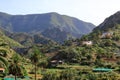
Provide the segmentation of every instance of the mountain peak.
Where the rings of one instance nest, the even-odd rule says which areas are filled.
[[[113,15],[120,15],[120,11],[118,11]]]
[[[120,24],[120,11],[117,12],[104,20],[103,23],[102,23],[95,29],[106,29],[110,28],[115,27],[116,24]]]
[[[57,14],[61,15],[59,13],[55,12],[50,12],[46,14],[56,14],[59,15]]]

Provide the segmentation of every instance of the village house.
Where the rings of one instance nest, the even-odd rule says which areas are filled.
[[[104,32],[101,36],[101,38],[112,38],[113,32]]]
[[[56,67],[58,65],[57,60],[52,60],[51,62],[50,60],[50,64],[52,67]]]
[[[64,63],[61,59],[60,61],[59,59],[58,64],[63,64]]]
[[[93,43],[92,41],[83,41],[82,44],[83,45],[91,46]]]
[[[50,62],[50,63],[52,67],[56,67],[57,65],[65,63],[61,60],[53,60],[51,61]]]
[[[5,71],[5,69],[4,68],[0,68],[0,73],[4,73]]]

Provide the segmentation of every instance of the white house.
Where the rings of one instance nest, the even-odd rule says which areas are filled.
[[[94,43],[91,41],[83,41],[82,44],[85,45],[90,46]]]
[[[113,32],[104,32],[101,36],[101,38],[111,38],[113,34]]]

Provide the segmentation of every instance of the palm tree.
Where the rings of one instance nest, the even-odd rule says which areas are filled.
[[[34,46],[33,49],[33,53],[30,58],[32,63],[35,65],[35,80],[38,80],[36,79],[37,71],[37,65],[39,62],[40,56],[40,52],[38,48]]]
[[[12,58],[12,62],[9,67],[9,73],[15,75],[15,80],[16,80],[18,75],[22,75],[22,71],[21,66],[19,63],[20,63],[20,56],[18,54],[14,54]]]

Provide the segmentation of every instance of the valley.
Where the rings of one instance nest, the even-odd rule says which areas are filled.
[[[12,75],[15,79],[20,78],[20,80],[75,80],[119,80],[120,78],[120,23],[120,13],[119,11],[104,20],[105,21],[98,26],[96,27],[90,23],[82,22],[77,19],[56,13],[51,13],[32,15],[17,15],[17,17],[12,15],[2,13],[2,15],[0,15],[0,23],[1,27],[0,36],[0,67],[5,70],[0,76],[1,76],[1,80],[8,77],[12,74]],[[50,19],[52,20],[51,24],[53,25],[48,25]],[[87,27],[84,26],[84,27],[79,24],[87,25]],[[29,23],[29,19],[33,21]],[[40,27],[41,24],[44,27]],[[46,23],[45,25],[42,23]],[[75,23],[77,24],[72,24]]]

